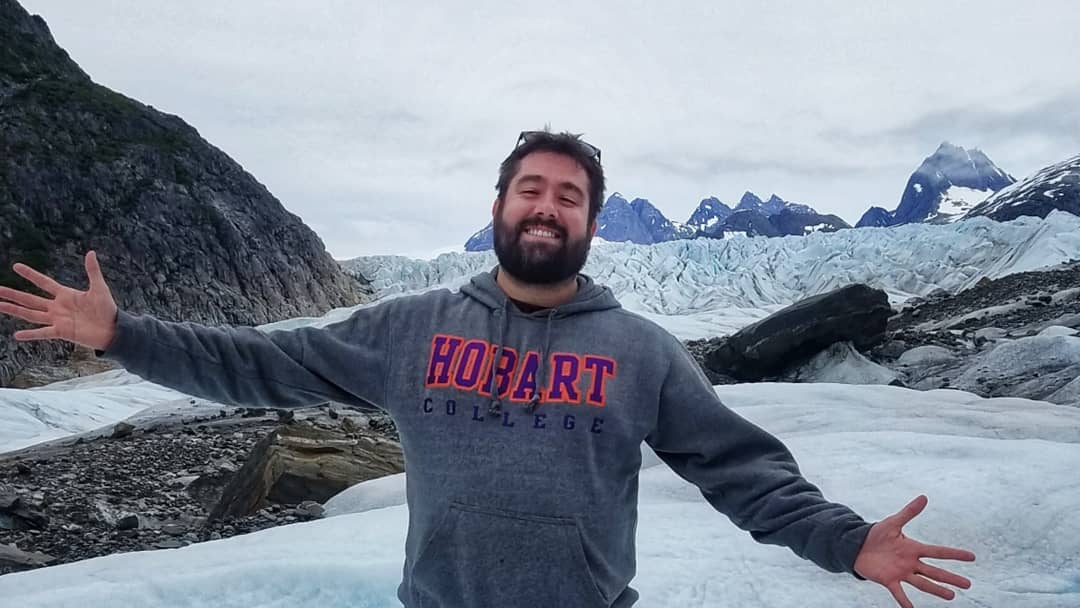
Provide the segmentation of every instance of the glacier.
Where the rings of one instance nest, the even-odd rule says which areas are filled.
[[[859,281],[885,291],[894,305],[942,289],[953,293],[972,286],[984,277],[996,278],[1080,259],[1080,217],[1056,210],[1044,219],[1027,216],[1008,222],[997,222],[981,216],[943,225],[915,223],[891,227],[869,227],[778,238],[701,239],[673,241],[650,245],[606,242],[594,243],[583,272],[611,288],[624,307],[651,319],[684,340],[729,334],[798,300]],[[440,288],[456,289],[476,273],[492,269],[498,262],[493,251],[443,254],[431,260],[416,260],[398,256],[371,256],[342,261],[342,267],[371,281],[379,298]]]

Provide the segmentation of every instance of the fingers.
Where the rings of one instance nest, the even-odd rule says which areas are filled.
[[[889,590],[893,597],[901,608],[914,608],[913,605],[907,597],[899,582],[894,582],[886,586],[888,590]]]
[[[87,271],[88,277],[91,285],[96,285],[105,286],[105,282],[95,251],[89,251],[85,258],[85,267]]]
[[[920,544],[920,557],[966,561],[970,562],[976,559],[975,555],[970,551],[949,547],[934,545]]]
[[[916,570],[916,572],[937,581],[965,589],[970,588],[971,582],[969,579],[937,567],[920,563]]]
[[[902,528],[916,516],[921,513],[927,504],[928,500],[925,495],[920,495],[906,505],[903,509],[893,516]]]
[[[923,592],[937,596],[947,600],[953,600],[956,593],[921,576],[913,574],[906,578],[905,581]]]
[[[5,299],[18,304],[26,308],[43,311],[48,310],[50,300],[31,294],[5,287],[0,287],[0,299]]]
[[[64,287],[49,277],[39,272],[24,264],[16,263],[13,267],[14,271],[21,276],[50,295],[57,295]]]
[[[18,341],[28,341],[53,339],[57,338],[56,329],[54,326],[50,326],[29,330],[22,330],[14,333],[14,338]]]
[[[32,310],[4,302],[0,302],[0,312],[21,319],[34,323],[45,325],[50,324],[48,312]]]

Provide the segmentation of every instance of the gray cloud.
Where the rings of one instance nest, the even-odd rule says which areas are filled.
[[[900,126],[869,131],[854,132],[843,128],[834,128],[823,134],[826,138],[858,145],[889,143],[896,145],[924,144],[928,139],[952,137],[961,141],[975,139],[994,142],[1007,142],[1011,140],[1038,137],[1080,147],[1080,90],[1048,98],[1036,97],[1033,103],[1020,108],[1010,109],[993,107],[961,106],[933,110]]]
[[[798,174],[827,179],[852,177],[874,172],[880,168],[860,158],[834,158],[816,162],[809,160],[787,159],[783,157],[764,159],[734,156],[715,156],[706,151],[694,156],[634,156],[628,159],[628,165],[633,169],[644,170],[694,180],[705,180],[718,175],[737,176],[760,172],[772,172]]]
[[[1041,2],[1038,11],[1006,0],[986,0],[973,12],[967,4],[924,0],[851,6],[844,3],[745,3],[722,7],[707,0],[673,3],[574,2],[520,3],[492,0],[458,3],[241,0],[225,3],[173,3],[162,0],[114,0],[104,3],[22,0],[29,10],[43,15],[57,40],[96,81],[184,119],[248,170],[321,235],[333,256],[433,251],[460,245],[488,221],[497,169],[520,130],[543,127],[580,132],[603,149],[609,190],[648,198],[673,219],[685,219],[700,199],[712,195],[733,202],[746,190],[802,201],[853,222],[869,204],[894,205],[910,173],[942,140],[982,149],[1006,171],[1021,176],[1077,151],[1079,93],[1071,77],[1080,59],[1073,39],[1080,26],[1080,14],[1067,0]]]

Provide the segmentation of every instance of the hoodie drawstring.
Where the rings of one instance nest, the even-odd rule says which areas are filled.
[[[533,413],[540,402],[540,388],[547,386],[547,368],[546,363],[550,346],[552,321],[557,309],[554,308],[548,311],[547,320],[546,333],[544,345],[540,353],[540,358],[536,378],[536,386],[531,399],[526,409],[526,413]]]
[[[495,355],[492,360],[489,376],[489,383],[487,389],[491,395],[488,412],[492,417],[496,417],[502,412],[502,404],[498,389],[500,384],[496,377],[503,350],[506,327],[509,321],[509,301],[500,309],[494,309],[493,314],[497,329],[495,336],[497,346]],[[526,413],[533,413],[540,404],[540,389],[547,385],[548,376],[547,359],[550,348],[553,320],[557,310],[553,308],[548,311],[545,335],[545,340],[541,351],[536,374],[536,385],[531,398],[525,409]]]
[[[488,412],[492,417],[497,417],[501,411],[501,398],[498,393],[498,384],[496,377],[498,366],[502,356],[506,327],[509,321],[509,311],[508,309],[509,301],[507,300],[501,309],[495,309],[492,314],[494,315],[497,329],[495,336],[497,347],[495,356],[492,361],[488,389],[491,395],[492,399],[489,404],[489,408]]]

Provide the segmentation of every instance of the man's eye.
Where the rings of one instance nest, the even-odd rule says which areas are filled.
[[[532,194],[534,195],[538,193],[536,190],[526,190],[521,192],[524,194]]]
[[[577,204],[577,201],[571,198],[567,197],[563,197],[562,200],[568,203],[573,204]]]

